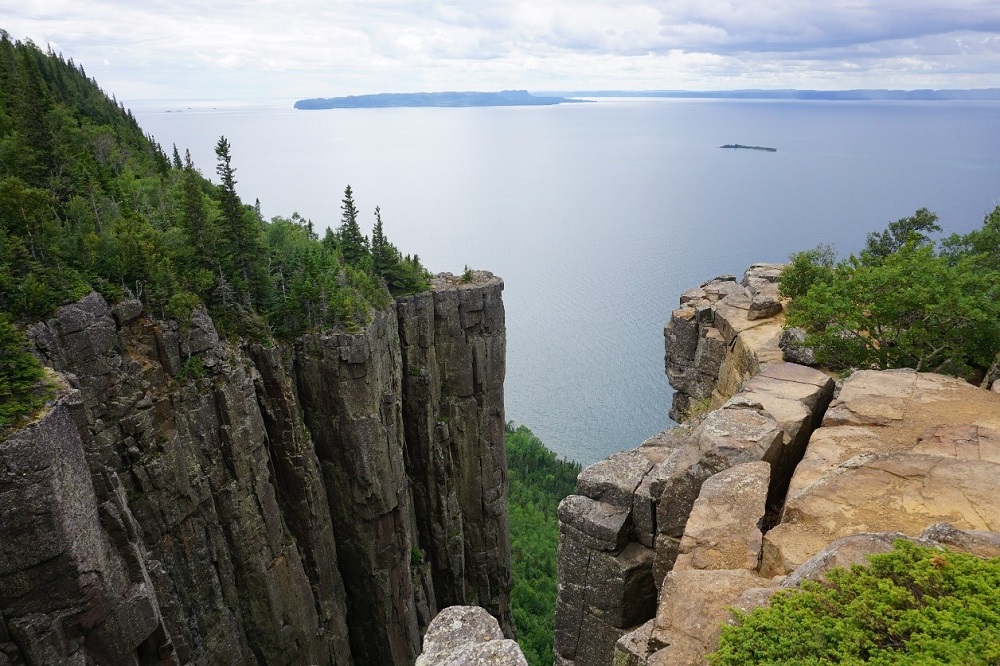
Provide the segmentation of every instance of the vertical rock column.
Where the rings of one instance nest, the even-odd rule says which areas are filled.
[[[176,322],[155,322],[140,316],[142,304],[131,300],[112,308],[97,293],[58,309],[50,320],[34,325],[29,332],[45,362],[66,373],[79,392],[81,403],[74,415],[99,513],[100,527],[133,584],[154,591],[162,624],[135,650],[141,662],[165,654],[181,663],[210,663],[222,659],[234,663],[320,663],[327,656],[326,637],[319,629],[309,580],[303,569],[301,555],[285,524],[275,495],[266,432],[258,406],[251,364],[234,349],[220,340],[206,311],[197,309],[183,327]],[[96,614],[102,605],[93,597],[89,604]],[[100,629],[87,627],[87,640]],[[129,663],[116,657],[101,663]],[[90,579],[89,569],[79,574],[82,581]]]
[[[407,470],[412,482],[419,536],[420,557],[425,557],[431,566],[437,606],[472,604],[484,607],[498,620],[506,636],[513,636],[513,622],[509,604],[511,574],[507,502],[506,462],[503,435],[504,416],[503,387],[505,372],[505,324],[501,280],[487,272],[476,271],[469,282],[444,273],[433,280],[431,291],[401,299],[396,303],[403,360],[404,412]]]
[[[665,345],[665,367],[669,382],[675,390],[669,416],[679,422],[692,413],[716,407],[740,390],[742,383],[752,377],[768,364],[780,361],[782,356],[778,343],[783,323],[777,283],[782,267],[776,264],[754,264],[747,269],[740,283],[731,275],[719,276],[683,293],[680,298],[680,307],[672,312],[670,320],[664,327]]]
[[[411,576],[413,508],[403,460],[403,425],[401,403],[401,368],[396,318],[386,312],[375,312],[373,321],[361,334],[318,334],[301,337],[295,352],[296,376],[305,422],[310,431],[321,468],[337,540],[338,560],[347,592],[351,651],[356,664],[413,664],[420,650],[420,635]]]
[[[328,652],[312,656],[320,663],[352,664],[346,620],[347,615],[345,587],[339,570],[337,550],[327,494],[319,464],[309,432],[305,426],[286,357],[287,348],[255,346],[250,352],[258,373],[255,378],[258,400],[267,432],[275,480],[275,490],[290,532],[296,540],[312,587],[320,635],[325,636]]]

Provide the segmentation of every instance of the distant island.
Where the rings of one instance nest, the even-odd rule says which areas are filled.
[[[948,89],[936,90],[928,89],[906,90],[872,89],[832,90],[758,89],[709,91],[667,90],[618,90],[597,90],[550,93],[546,92],[541,94],[558,94],[584,98],[619,97],[635,97],[697,99],[797,100],[889,101],[905,100],[910,101],[918,100],[989,101],[1000,100],[1000,88],[985,88],[981,89]]]
[[[533,95],[524,90],[506,90],[498,92],[433,92],[411,93],[386,93],[328,98],[303,99],[295,102],[294,108],[307,110],[345,108],[429,107],[479,107],[502,106],[546,106],[567,103],[575,103],[583,101],[560,96],[539,96]]]
[[[739,149],[754,150],[770,152],[776,152],[778,149],[771,147],[757,146],[753,146],[738,144],[727,144],[720,146],[720,148],[727,149]]]

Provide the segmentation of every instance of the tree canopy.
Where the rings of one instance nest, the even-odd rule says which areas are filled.
[[[511,594],[511,606],[518,632],[518,641],[530,666],[547,666],[553,663],[554,616],[558,585],[556,560],[559,532],[557,510],[560,501],[575,491],[577,477],[582,468],[579,464],[559,458],[524,426],[515,427],[509,422],[505,430],[509,485],[509,508],[512,550],[513,588]]]
[[[815,350],[818,361],[834,369],[907,368],[952,374],[972,380],[983,376],[1000,352],[1000,207],[987,216],[982,228],[964,236],[952,235],[939,248],[924,232],[939,231],[936,215],[920,208],[914,216],[893,222],[882,232],[870,234],[863,252],[836,263],[831,247],[822,247],[794,254],[780,281],[781,294],[792,297],[786,323],[806,330],[806,344]]]
[[[313,231],[313,223],[296,215],[263,221],[259,207],[246,205],[238,195],[233,147],[224,135],[215,143],[217,184],[203,177],[186,151],[173,147],[170,159],[153,139],[144,135],[130,112],[104,94],[81,68],[53,53],[44,53],[31,43],[14,42],[6,33],[0,34],[0,210],[0,310],[17,322],[39,317],[95,288],[113,301],[125,297],[141,298],[148,311],[160,317],[186,310],[179,305],[205,303],[222,332],[265,338],[297,335],[312,328],[342,326],[352,330],[365,321],[370,307],[386,305],[390,295],[426,289],[426,273],[417,259],[404,258],[386,238],[380,215],[377,220],[381,252],[379,267],[375,270],[349,185],[345,191],[340,225],[332,243],[322,243]]]

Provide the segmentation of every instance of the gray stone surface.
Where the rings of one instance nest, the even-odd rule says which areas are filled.
[[[496,619],[483,608],[472,606],[451,606],[441,611],[430,624],[424,638],[423,651],[416,661],[416,666],[527,666],[527,662],[516,641],[504,638]]]
[[[509,607],[510,570],[503,390],[505,371],[505,317],[502,299],[503,281],[487,272],[477,271],[471,283],[443,276],[434,279],[433,291],[400,299],[397,310],[402,357],[404,441],[406,470],[411,481],[418,531],[418,547],[427,554],[431,567],[433,590],[439,607],[474,602],[497,616],[506,635],[513,636],[513,622]]]
[[[93,663],[138,664],[136,650],[143,644],[168,662],[175,657],[163,631],[156,594],[145,576],[136,576],[133,564],[122,558],[101,525],[103,519],[84,456],[83,444],[69,411],[78,407],[76,393],[57,403],[41,420],[0,442],[0,525],[4,534],[0,542],[0,613],[10,631],[7,639],[0,638],[0,655],[13,653],[29,664]]]
[[[79,390],[59,413],[59,433],[75,433],[81,444],[67,445],[69,434],[47,438],[64,452],[62,472],[44,463],[36,483],[7,488],[0,464],[0,502],[36,503],[45,517],[0,510],[1,587],[0,655],[13,663],[269,663],[413,663],[420,649],[421,634],[439,608],[439,588],[488,607],[510,631],[510,575],[503,426],[504,327],[500,280],[480,272],[470,284],[438,278],[434,292],[411,298],[432,306],[424,320],[403,301],[395,310],[378,313],[358,335],[326,330],[279,347],[235,346],[221,340],[205,310],[196,308],[188,322],[150,320],[135,301],[110,308],[97,293],[64,307],[28,331],[40,357]],[[407,455],[426,428],[445,435],[421,468]],[[399,337],[402,330],[425,342],[433,362],[418,359]],[[25,436],[38,430],[18,432],[0,443],[0,460]],[[442,389],[434,399],[409,389],[422,382]],[[83,617],[78,626],[61,610],[71,606]],[[413,497],[445,497],[444,504],[416,503]],[[18,455],[9,459],[19,468],[28,463]]]
[[[778,343],[779,347],[782,351],[784,360],[790,362],[810,366],[816,363],[815,351],[811,348],[805,345],[806,334],[804,330],[799,328],[788,328],[782,332]]]
[[[618,552],[627,543],[631,533],[631,508],[617,506],[578,495],[570,495],[559,504],[558,513],[561,529],[594,550]]]

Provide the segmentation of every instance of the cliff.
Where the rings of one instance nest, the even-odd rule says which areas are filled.
[[[134,300],[111,307],[96,293],[63,308],[28,331],[40,356],[73,387],[41,419],[0,442],[0,663],[128,663],[404,664],[416,661],[423,633],[440,607],[473,602],[490,610],[508,636],[513,633],[509,606],[510,554],[506,509],[503,392],[505,336],[501,280],[478,272],[469,284],[443,274],[434,280],[432,291],[401,299],[358,334],[316,333],[276,347],[227,344],[202,309],[186,323],[155,321]]]
[[[633,450],[620,452],[582,471],[576,494],[560,505],[559,592],[556,620],[556,663],[564,666],[702,664],[718,642],[720,624],[730,617],[729,609],[759,606],[777,589],[820,578],[832,566],[864,562],[867,553],[887,551],[896,537],[988,556],[1000,555],[1000,516],[994,496],[1000,461],[1000,396],[946,376],[908,371],[858,372],[845,381],[835,398],[834,380],[818,370],[786,361],[781,342],[782,309],[776,286],[780,265],[753,265],[740,281],[724,275],[685,293],[665,329],[667,374],[676,391],[671,414],[692,417],[690,423],[662,432]]]

